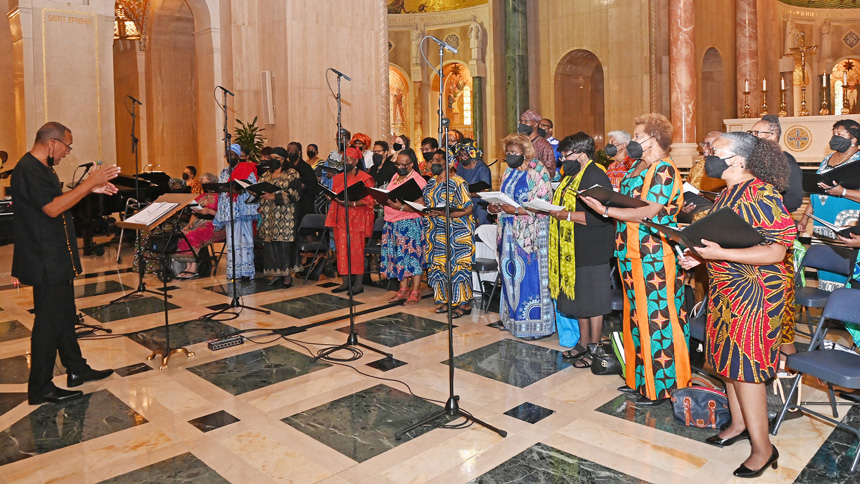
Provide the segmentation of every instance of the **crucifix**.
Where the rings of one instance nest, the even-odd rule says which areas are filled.
[[[809,112],[806,105],[805,93],[806,93],[806,52],[812,52],[818,48],[818,45],[808,46],[805,45],[805,33],[801,32],[799,46],[788,50],[793,53],[800,53],[802,79],[801,84],[801,107],[800,116],[808,116]]]

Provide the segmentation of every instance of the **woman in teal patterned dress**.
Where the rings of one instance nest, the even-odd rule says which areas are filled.
[[[432,159],[431,170],[434,176],[429,180],[424,188],[424,204],[428,207],[450,206],[451,226],[451,253],[452,317],[455,319],[471,313],[472,289],[471,285],[472,275],[471,269],[474,258],[474,236],[475,224],[472,215],[473,208],[468,186],[463,178],[451,174],[452,167],[448,165],[444,150],[437,150]],[[434,289],[435,312],[440,313],[446,312],[448,302],[446,268],[446,227],[445,210],[427,213],[426,241],[428,268],[428,284]],[[450,202],[445,194],[450,191]]]
[[[535,339],[555,334],[555,309],[549,288],[548,253],[549,218],[546,213],[534,213],[521,207],[515,207],[509,204],[494,204],[489,207],[489,213],[499,214],[498,220],[499,260],[502,284],[499,311],[502,324],[516,337]],[[500,190],[520,205],[527,201],[536,199],[551,200],[552,194],[549,171],[535,158],[535,148],[526,136],[514,133],[503,140],[508,167],[505,172]]]

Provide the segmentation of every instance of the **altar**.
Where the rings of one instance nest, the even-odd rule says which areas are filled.
[[[829,142],[832,136],[832,127],[835,122],[846,119],[850,119],[860,122],[860,114],[840,115],[789,117],[780,117],[782,133],[779,143],[782,148],[796,158],[800,166],[805,169],[816,169],[826,154],[833,152],[829,148]],[[727,132],[750,130],[755,123],[760,120],[759,116],[750,118],[724,119],[725,128]]]

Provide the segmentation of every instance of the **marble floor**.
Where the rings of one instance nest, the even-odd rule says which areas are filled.
[[[154,294],[112,305],[108,302],[138,287],[137,275],[113,264],[115,248],[100,257],[83,257],[85,275],[76,280],[77,305],[85,321],[113,332],[96,331],[80,341],[91,366],[118,370],[108,379],[83,385],[86,398],[64,405],[29,406],[25,398],[33,290],[10,279],[11,246],[2,246],[0,256],[0,483],[172,483],[445,483],[734,483],[731,473],[748,455],[747,441],[722,450],[703,443],[713,431],[685,427],[673,420],[670,405],[642,409],[615,390],[622,382],[618,376],[596,376],[563,360],[556,336],[524,342],[497,328],[498,314],[477,312],[456,321],[453,329],[455,390],[461,409],[508,433],[504,438],[482,426],[446,417],[395,438],[395,433],[443,408],[449,395],[447,319],[433,312],[432,297],[408,307],[390,304],[383,284],[373,284],[355,298],[355,330],[360,342],[394,355],[390,359],[364,347],[353,362],[316,359],[318,350],[345,342],[349,332],[349,298],[330,294],[331,280],[298,282],[290,289],[273,288],[258,280],[237,286],[244,305],[270,310],[269,315],[249,309],[203,321],[199,317],[230,301],[233,288],[225,282],[223,267],[215,277],[173,282],[168,303]],[[778,471],[768,470],[759,482],[838,483],[860,482],[847,472],[858,445],[850,435],[822,421],[803,416],[787,421],[774,441],[781,453]],[[166,345],[165,309],[170,326],[170,346],[185,346],[196,354],[192,359],[176,354],[165,371],[146,357]],[[206,345],[209,340],[235,334],[245,335],[244,344],[213,352]],[[814,381],[805,381],[803,399],[823,401],[827,396]],[[839,407],[844,421],[860,427],[860,409]],[[65,386],[64,369],[57,367],[55,383]],[[144,280],[152,290],[162,286],[152,275]],[[332,355],[345,360],[351,353],[341,350]]]

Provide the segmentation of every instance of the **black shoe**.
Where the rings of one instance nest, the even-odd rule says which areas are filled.
[[[242,282],[246,283],[251,281],[251,277],[249,276],[243,276],[240,278],[241,282]]]
[[[267,284],[269,286],[274,286],[283,281],[284,279],[284,277],[278,276],[270,280]]]
[[[111,369],[105,370],[97,370],[90,369],[80,374],[75,374],[71,372],[67,372],[67,387],[76,387],[81,385],[86,382],[102,380],[115,372]]]
[[[625,385],[623,385],[619,387],[618,386],[617,391],[624,393],[631,394],[638,394],[638,391]]]
[[[660,398],[653,400],[651,400],[643,396],[638,400],[634,402],[637,407],[643,407],[658,406],[664,403],[670,399],[668,398]]]
[[[359,287],[358,289],[353,288],[352,294],[354,295],[358,295],[363,293],[364,292],[364,288],[363,287]]]
[[[80,398],[84,393],[80,391],[67,390],[59,388],[55,388],[50,392],[42,395],[34,396],[28,396],[28,403],[31,405],[38,405],[44,403],[50,403],[61,404]]]
[[[331,290],[332,293],[340,293],[345,292],[349,290],[349,286],[347,285],[341,285]]]
[[[293,278],[291,277],[288,283],[286,280],[286,278],[284,278],[282,286],[283,289],[289,288],[293,286]]]
[[[736,469],[733,473],[734,477],[747,478],[758,478],[769,466],[776,470],[778,467],[778,462],[779,454],[777,448],[772,445],[772,454],[769,460],[759,469],[754,471],[748,468],[743,464]]]
[[[739,434],[733,437],[727,438],[722,438],[717,434],[707,438],[704,442],[720,447],[725,447],[730,446],[739,441],[744,440],[749,440],[750,437],[748,431],[745,429]]]

